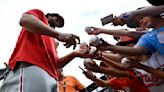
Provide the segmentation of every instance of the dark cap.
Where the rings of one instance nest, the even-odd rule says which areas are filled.
[[[164,0],[146,0],[151,4],[156,6],[163,5],[164,5]]]

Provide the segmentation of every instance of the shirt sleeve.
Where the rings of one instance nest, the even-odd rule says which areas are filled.
[[[146,34],[142,36],[139,40],[136,45],[139,46],[143,47],[149,50],[148,51],[147,53],[150,54],[155,52],[153,51],[155,51],[153,46],[152,45],[150,41],[152,41],[148,38],[151,37],[147,34]]]
[[[41,20],[42,20],[45,15],[44,14],[41,10],[37,9],[33,9],[31,10],[30,10],[24,13],[25,14],[30,14]]]

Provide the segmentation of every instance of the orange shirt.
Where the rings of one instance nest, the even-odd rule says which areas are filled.
[[[80,83],[79,80],[72,76],[65,76],[64,79],[66,87],[65,88],[66,91],[65,92],[74,92],[79,91],[85,88],[83,85],[83,84]],[[59,92],[64,92],[64,86],[63,87],[64,82],[63,81],[59,81]]]

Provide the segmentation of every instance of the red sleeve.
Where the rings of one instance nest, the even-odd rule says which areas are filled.
[[[33,15],[39,19],[42,20],[45,15],[44,15],[43,11],[42,11],[38,9],[33,9],[31,10],[30,10],[24,13],[25,14],[29,14]]]

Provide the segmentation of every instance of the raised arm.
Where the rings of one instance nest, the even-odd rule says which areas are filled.
[[[129,31],[125,29],[101,29],[101,31],[99,32],[106,34],[120,36],[128,36],[136,39],[140,38],[143,34],[144,33],[140,33]]]
[[[140,32],[127,31],[129,30],[123,29],[105,29],[93,27],[87,27],[86,30],[87,33],[91,35],[94,34],[92,35],[97,35],[101,33],[102,34],[106,34],[118,36],[127,36],[137,39],[141,37],[144,33],[142,32],[138,33]]]
[[[111,60],[115,61],[116,62],[120,62],[123,57],[123,56],[119,54],[116,54],[109,52],[98,51],[103,55],[100,55]]]
[[[164,5],[160,5],[162,6],[151,6],[140,9],[132,12],[132,16],[136,17],[139,16],[155,16],[159,15],[164,12]],[[152,14],[152,12],[153,12],[153,13]]]
[[[112,51],[116,53],[120,53],[121,55],[134,56],[135,56],[147,53],[148,51],[149,50],[141,46],[139,46],[137,45],[133,47],[123,46],[113,45],[106,42],[102,39],[100,39],[101,41],[101,43],[96,46],[95,46],[98,50],[103,51],[107,50]]]
[[[58,32],[53,28],[49,26],[44,23],[39,19],[34,16],[35,15],[27,14],[23,14],[20,20],[20,25],[26,29],[28,31],[34,33],[38,33],[38,34],[50,36],[56,38],[58,37],[60,33]]]
[[[109,59],[103,56],[102,58],[102,62],[105,63],[108,67],[112,67],[110,66],[117,68],[115,69],[126,70],[130,70],[128,69],[122,65],[122,64]]]
[[[135,17],[139,17],[152,16],[158,16],[162,13],[164,12],[164,5],[159,5],[161,6],[152,6],[144,7],[140,9],[137,10],[124,13],[123,13],[119,16],[124,16],[122,18],[126,20],[129,20]]]
[[[88,62],[84,64],[85,68],[93,72],[102,73],[113,76],[118,77],[125,77],[132,78],[132,76],[129,72],[129,71],[120,70],[113,67],[106,67],[98,66],[98,65],[94,63],[90,63],[95,61],[91,61],[89,62]]]
[[[45,35],[48,36],[53,37],[59,40],[59,41],[66,42],[66,46],[67,45],[66,47],[70,47],[72,45],[73,45],[75,49],[76,45],[77,42],[76,39],[77,39],[79,43],[80,41],[80,40],[78,36],[72,34],[66,33],[62,33],[55,30],[55,29],[44,23],[42,21],[40,18],[40,17],[45,18],[44,13],[43,15],[41,11],[41,13],[42,15],[40,16],[36,14],[32,15],[33,14],[29,14],[27,13],[23,14],[20,20],[20,25],[28,31],[32,33],[36,33],[41,35]]]

